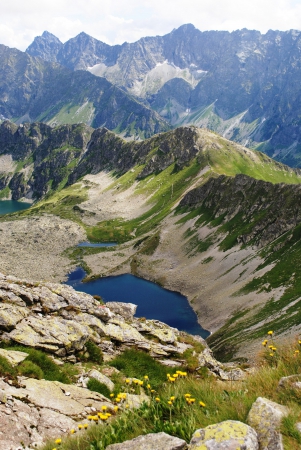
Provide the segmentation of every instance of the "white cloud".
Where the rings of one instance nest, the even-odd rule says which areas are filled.
[[[84,31],[94,37],[110,44],[120,44],[125,41],[132,42],[143,36],[162,35],[185,23],[193,23],[199,30],[227,30],[231,31],[243,28],[256,29],[262,32],[272,29],[286,30],[294,28],[301,29],[301,4],[300,0],[164,0],[145,1],[141,0],[84,0],[25,0],[1,0],[0,43],[23,50],[31,43],[34,37],[41,34],[44,30],[48,30],[64,41]]]

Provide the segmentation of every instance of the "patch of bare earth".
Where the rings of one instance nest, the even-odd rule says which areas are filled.
[[[88,200],[80,204],[80,208],[84,211],[82,219],[85,224],[94,225],[104,220],[109,220],[119,218],[126,220],[132,219],[141,215],[151,207],[146,204],[147,198],[142,195],[136,195],[135,190],[137,185],[137,181],[126,190],[121,190],[117,183],[112,189],[106,189],[116,181],[109,173],[101,172],[95,175],[88,175],[84,177],[83,182],[89,185]]]

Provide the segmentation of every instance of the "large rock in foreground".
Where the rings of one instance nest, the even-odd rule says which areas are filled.
[[[249,425],[255,429],[258,435],[258,439],[260,444],[259,449],[262,450],[283,450],[282,437],[279,430],[280,428],[282,418],[288,414],[288,409],[285,407],[262,397],[258,397],[252,406],[247,419]]]
[[[205,428],[197,430],[192,437],[189,448],[191,450],[258,450],[259,448],[256,432],[249,426],[241,422],[230,420],[216,424],[210,425]]]
[[[116,444],[110,445],[105,450],[183,450],[187,449],[187,445],[185,441],[176,437],[171,436],[163,432],[149,434],[141,436],[125,442]]]

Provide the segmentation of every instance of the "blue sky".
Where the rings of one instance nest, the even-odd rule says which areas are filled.
[[[31,43],[34,37],[41,34],[45,30],[52,32],[64,42],[83,31],[98,39],[110,44],[120,44],[126,41],[133,42],[144,36],[161,35],[165,34],[185,23],[193,23],[199,30],[226,30],[231,31],[243,28],[256,29],[264,33],[269,29],[277,29],[281,30],[296,29],[301,30],[301,0],[164,0],[71,0],[0,0],[0,43],[23,50]]]

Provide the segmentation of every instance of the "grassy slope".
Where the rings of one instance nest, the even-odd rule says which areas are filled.
[[[112,416],[109,420],[97,425],[88,424],[88,431],[78,431],[74,436],[65,438],[60,446],[61,450],[70,450],[75,448],[79,450],[104,450],[108,445],[130,439],[142,434],[161,432],[165,432],[183,439],[189,442],[193,433],[197,429],[226,420],[237,420],[246,423],[249,410],[256,399],[260,396],[287,406],[290,411],[289,416],[282,421],[281,432],[283,433],[285,450],[297,450],[301,443],[301,434],[295,429],[295,423],[301,419],[300,405],[301,401],[298,391],[290,389],[277,389],[280,378],[292,374],[300,373],[300,355],[294,352],[299,346],[297,342],[293,345],[275,350],[273,357],[269,356],[270,350],[264,351],[261,356],[260,367],[243,381],[239,382],[221,382],[209,375],[203,367],[198,373],[190,373],[185,377],[179,377],[175,383],[168,382],[166,376],[167,367],[162,367],[145,354],[131,350],[122,357],[117,357],[111,364],[121,369],[114,393],[123,392],[129,392],[133,385],[129,387],[125,382],[125,378],[133,376],[144,381],[144,387],[148,382],[155,391],[151,394],[150,389],[144,388],[150,399],[150,405],[144,404],[139,410],[126,410],[126,400],[122,403],[117,403],[120,409],[116,412],[111,409]],[[42,450],[51,450],[55,447],[54,441],[49,441]],[[185,400],[185,394],[190,394],[191,398],[196,399],[194,403],[188,404]],[[136,394],[140,392],[140,387],[135,387]],[[143,380],[145,375],[149,376],[148,381]],[[277,345],[277,339],[272,342]],[[169,370],[172,375],[174,371]]]

